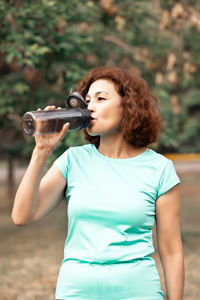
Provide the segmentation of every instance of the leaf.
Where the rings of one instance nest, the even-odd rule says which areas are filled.
[[[51,51],[51,49],[47,47],[43,46],[45,47],[38,47],[36,50],[36,54],[41,55],[43,55]]]
[[[21,82],[16,84],[15,84],[13,88],[16,93],[20,94],[24,94],[24,93],[29,91],[29,86]]]

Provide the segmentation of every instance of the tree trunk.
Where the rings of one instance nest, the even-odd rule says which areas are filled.
[[[9,200],[11,200],[13,196],[14,192],[14,160],[10,157],[8,160],[8,166],[7,171],[8,169],[7,178],[7,195]]]

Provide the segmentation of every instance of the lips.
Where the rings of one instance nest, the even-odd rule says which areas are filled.
[[[91,121],[93,121],[97,119],[91,116]]]
[[[90,117],[90,121],[89,125],[92,125],[96,119],[95,117],[91,115]]]

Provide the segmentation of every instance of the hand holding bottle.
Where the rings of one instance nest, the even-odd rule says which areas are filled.
[[[87,104],[84,98],[78,92],[72,92],[67,98],[67,103],[68,109],[57,108],[57,110],[55,106],[48,106],[43,110],[39,109],[35,111],[26,112],[23,117],[23,128],[26,134],[33,136],[35,136],[36,146],[37,149],[47,149],[48,151],[53,149],[59,141],[63,138],[67,131],[80,130],[87,127],[92,119],[90,110],[87,109]]]
[[[49,134],[41,135],[43,134],[36,134],[34,135],[36,144],[36,149],[41,150],[43,150],[48,153],[52,151],[60,140],[62,140],[66,133],[67,133],[70,123],[64,123],[64,124],[62,127],[61,131]],[[44,109],[45,111],[50,110],[55,110],[56,108],[55,106],[48,106]],[[38,109],[39,112],[42,109]],[[59,108],[57,108],[57,110],[61,109]]]

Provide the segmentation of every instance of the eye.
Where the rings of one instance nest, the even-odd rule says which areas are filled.
[[[98,97],[97,100],[99,101],[106,100],[104,97]],[[85,99],[86,103],[89,104],[90,100],[89,99]]]

